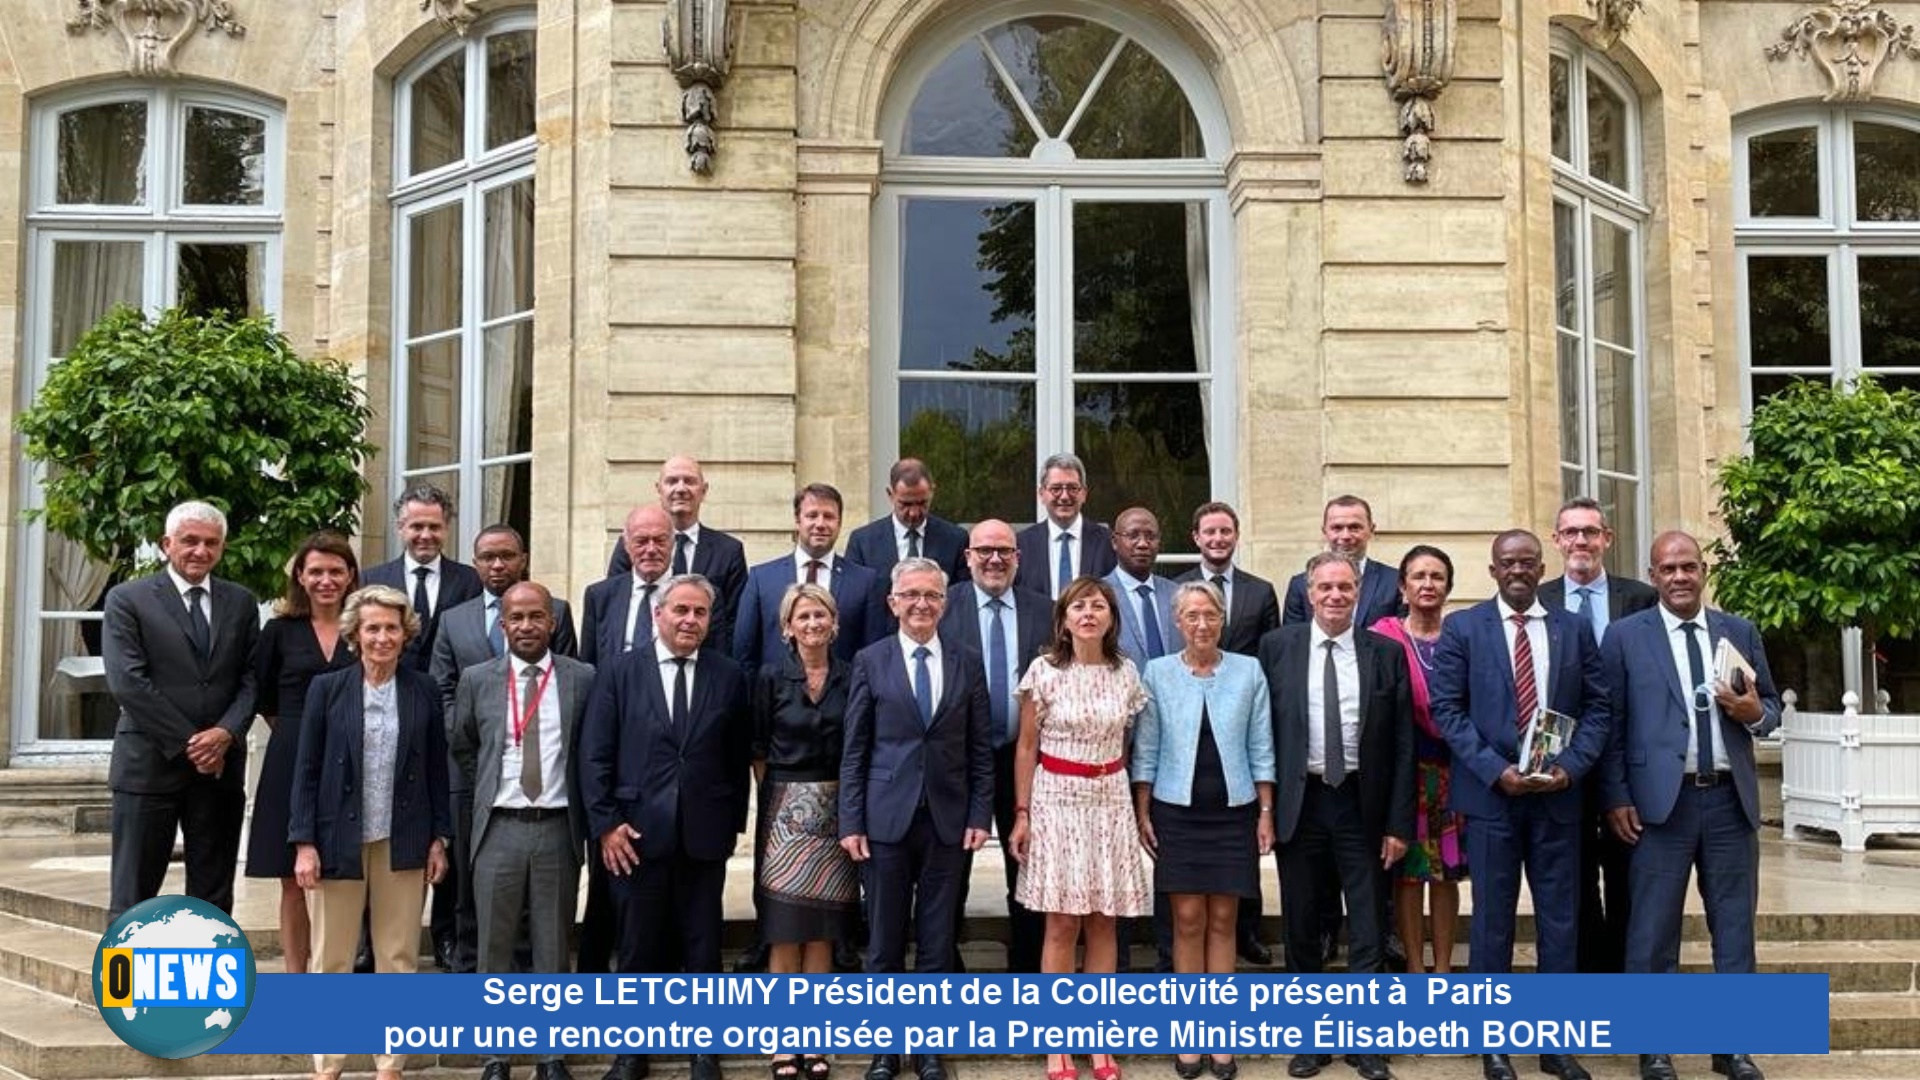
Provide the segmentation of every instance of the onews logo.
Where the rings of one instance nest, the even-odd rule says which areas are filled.
[[[237,1028],[251,1001],[257,974],[253,954],[242,931],[224,912],[201,900],[164,895],[137,905],[115,920],[101,939],[93,967],[93,996],[109,1028],[128,1046],[157,1058],[183,1058],[214,1050]]]

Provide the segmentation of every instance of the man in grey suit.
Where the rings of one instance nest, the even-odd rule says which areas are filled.
[[[474,560],[482,583],[482,594],[446,610],[439,617],[439,629],[431,648],[430,674],[440,692],[444,714],[450,717],[455,701],[455,691],[464,671],[506,653],[505,629],[500,616],[505,592],[525,578],[528,560],[525,542],[514,527],[497,523],[483,530],[474,542]],[[439,886],[455,891],[451,970],[465,974],[477,970],[476,895],[470,876],[472,838],[467,831],[473,816],[476,789],[472,772],[459,767],[457,760],[449,775],[454,832],[448,879]],[[572,613],[564,600],[550,598],[552,650],[568,657],[575,653]]]
[[[1180,650],[1185,643],[1172,615],[1173,582],[1153,572],[1161,547],[1160,526],[1153,512],[1137,506],[1123,511],[1116,519],[1112,533],[1117,566],[1104,578],[1118,598],[1119,643],[1122,652],[1139,667],[1160,656]]]
[[[568,944],[587,829],[583,805],[574,796],[572,756],[595,670],[550,648],[555,628],[552,596],[542,585],[523,581],[506,589],[500,600],[500,624],[509,653],[468,668],[459,679],[449,723],[450,747],[459,768],[473,780],[471,876],[478,913],[478,971],[513,972],[524,925],[531,947],[531,972],[556,973],[568,971]],[[536,1080],[571,1080],[560,1056],[549,1055],[537,1065]],[[481,1080],[510,1080],[505,1058],[488,1059]]]
[[[259,627],[258,602],[245,588],[210,576],[225,550],[226,520],[219,508],[192,500],[170,510],[160,547],[168,564],[162,572],[115,586],[106,597],[102,648],[107,684],[120,708],[108,776],[112,797],[109,920],[160,891],[178,828],[185,841],[186,894],[232,912],[234,875],[245,812],[246,735],[255,711],[256,694],[252,658]]]

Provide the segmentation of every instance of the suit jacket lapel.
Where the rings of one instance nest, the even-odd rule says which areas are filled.
[[[365,774],[364,750],[365,706],[365,669],[357,664],[349,670],[359,671],[360,677],[346,680],[342,691],[346,699],[348,723],[345,733],[349,751],[349,759],[357,773],[356,782],[364,782]]]
[[[947,648],[942,650],[941,661],[942,678],[940,699],[936,704],[928,727],[930,731],[966,697],[961,693],[962,681],[965,676],[960,663],[960,649]]]
[[[1309,707],[1308,684],[1312,636],[1310,625],[1305,631],[1291,636],[1282,657],[1283,675],[1291,675],[1286,691],[1290,702],[1288,711],[1296,718],[1298,726],[1297,736],[1290,732],[1284,734],[1298,738],[1303,770],[1307,751],[1307,725],[1312,722],[1308,715]]]
[[[195,658],[195,663],[204,671],[208,658],[200,656],[193,644],[193,636],[186,607],[180,593],[174,588],[172,577],[163,569],[154,580],[156,601],[168,615],[180,632],[182,640],[187,644],[187,652]]]
[[[1510,716],[1517,715],[1517,700],[1515,696],[1513,653],[1505,635],[1504,608],[1499,601],[1489,601],[1488,617],[1480,628],[1485,648],[1494,656],[1502,658],[1500,670],[1504,673],[1494,680],[1501,688],[1505,712]]]
[[[1564,620],[1555,620],[1550,611],[1544,620],[1548,641],[1548,662],[1546,666],[1546,684],[1540,695],[1540,703],[1551,708],[1554,700],[1554,692],[1559,682],[1558,670],[1563,663],[1572,659],[1570,652],[1570,636],[1565,629]]]

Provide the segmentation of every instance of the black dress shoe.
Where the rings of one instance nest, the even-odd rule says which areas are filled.
[[[547,1062],[536,1065],[535,1080],[572,1080],[570,1069],[562,1062]]]
[[[1539,1060],[1540,1070],[1544,1073],[1559,1077],[1563,1080],[1592,1080],[1590,1072],[1571,1055],[1555,1055],[1541,1054]]]
[[[888,1055],[884,1054],[874,1056],[870,1065],[865,1074],[865,1080],[894,1080],[900,1070],[900,1059],[898,1055]]]
[[[733,966],[733,971],[737,973],[758,973],[767,971],[770,948],[763,942],[756,941],[740,953]]]
[[[1306,1078],[1318,1075],[1322,1068],[1330,1064],[1332,1060],[1331,1055],[1321,1054],[1297,1054],[1291,1058],[1287,1070],[1289,1077]]]
[[[622,1055],[614,1058],[611,1066],[603,1076],[601,1080],[645,1080],[649,1073],[649,1062],[647,1057],[638,1055]]]
[[[835,971],[841,973],[858,973],[864,971],[864,961],[859,949],[849,941],[839,941],[834,944],[833,961]]]
[[[442,939],[434,941],[434,960],[437,967],[442,971],[451,972],[455,971],[454,942],[450,939]],[[368,963],[371,964],[371,956]]]
[[[1348,1063],[1354,1067],[1360,1080],[1391,1080],[1391,1073],[1383,1056],[1376,1054],[1362,1054],[1360,1055],[1348,1055]]]
[[[1642,1080],[1679,1080],[1668,1054],[1639,1055],[1639,1074]]]
[[[1273,959],[1271,950],[1254,936],[1240,937],[1237,943],[1237,951],[1240,958],[1251,964],[1262,966],[1272,965]]]
[[[948,1080],[948,1073],[940,1055],[921,1054],[917,1056],[915,1068],[919,1080]]]
[[[718,1056],[709,1054],[691,1055],[690,1062],[690,1070],[691,1080],[721,1080],[721,1072]]]
[[[1712,1070],[1733,1080],[1764,1080],[1764,1074],[1748,1055],[1742,1054],[1732,1055],[1712,1055],[1711,1062]]]
[[[479,1080],[510,1080],[510,1069],[508,1063],[504,1061],[489,1061],[483,1067]]]
[[[1486,1080],[1517,1080],[1517,1075],[1507,1055],[1482,1055],[1483,1073]]]

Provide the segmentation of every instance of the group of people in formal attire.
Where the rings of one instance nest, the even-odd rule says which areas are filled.
[[[186,837],[187,892],[230,910],[244,808],[245,737],[256,712],[272,726],[254,802],[246,873],[281,880],[280,935],[288,971],[414,971],[428,889],[437,962],[452,971],[719,972],[727,862],[751,822],[756,932],[773,973],[827,973],[850,944],[875,973],[954,971],[973,856],[997,834],[1007,886],[1007,967],[1015,972],[1127,971],[1136,922],[1169,972],[1224,973],[1267,954],[1259,939],[1262,857],[1275,855],[1288,970],[1321,972],[1343,918],[1348,971],[1385,972],[1396,937],[1408,972],[1451,971],[1460,882],[1473,875],[1468,968],[1510,970],[1521,876],[1530,886],[1541,972],[1677,970],[1684,890],[1697,871],[1720,972],[1753,971],[1758,812],[1753,740],[1779,723],[1779,704],[1754,627],[1703,605],[1704,559],[1693,537],[1669,531],[1652,543],[1648,585],[1604,571],[1611,533],[1593,500],[1568,501],[1551,532],[1566,572],[1545,585],[1543,544],[1527,530],[1503,531],[1490,546],[1493,598],[1448,615],[1456,568],[1446,551],[1418,544],[1394,567],[1371,559],[1372,507],[1353,495],[1326,504],[1322,550],[1281,591],[1239,565],[1239,515],[1225,502],[1200,505],[1189,523],[1201,561],[1176,581],[1160,576],[1161,521],[1139,506],[1093,522],[1085,466],[1057,454],[1038,478],[1043,520],[1020,531],[995,519],[964,528],[933,515],[934,477],[913,458],[889,471],[889,513],[855,530],[841,555],[842,496],[811,483],[793,497],[795,548],[749,569],[741,543],[700,520],[709,486],[696,460],[669,459],[650,502],[629,513],[603,580],[586,589],[578,635],[569,605],[527,577],[526,540],[505,524],[481,530],[469,566],[445,554],[452,501],[429,484],[403,491],[393,507],[404,554],[362,574],[348,538],[323,531],[302,543],[265,627],[247,590],[214,577],[226,530],[217,508],[186,502],[167,518],[163,572],[115,587],[106,598],[106,673],[121,708],[113,755],[112,914],[158,892],[177,827]],[[1520,757],[1526,728],[1547,709],[1577,725],[1544,769]],[[941,1057],[879,1054],[865,1080],[947,1080]],[[769,1062],[775,1080],[828,1080],[831,1059],[783,1052]],[[1233,1080],[1233,1057],[1180,1053],[1175,1074]],[[1540,1068],[1565,1080],[1589,1076],[1572,1055],[1542,1055]],[[646,1055],[617,1056],[605,1080],[645,1077]],[[1714,1057],[1730,1080],[1760,1080],[1750,1057]],[[1333,1064],[1328,1055],[1296,1054],[1287,1073],[1308,1078]],[[1392,1075],[1380,1054],[1347,1057],[1362,1080]],[[1675,1080],[1670,1058],[1645,1055],[1644,1080]],[[1071,1056],[1050,1055],[1048,1080],[1080,1076]],[[695,1056],[693,1080],[718,1080],[717,1058]],[[1511,1061],[1484,1057],[1488,1080],[1513,1080]],[[1119,1064],[1094,1054],[1094,1080],[1119,1080]],[[567,1080],[556,1056],[537,1065],[539,1080]],[[345,1060],[320,1056],[316,1076],[338,1077]],[[398,1076],[405,1059],[379,1057],[382,1080]],[[482,1080],[509,1080],[508,1063],[492,1059]]]

